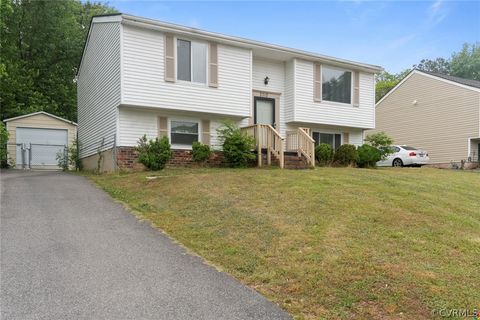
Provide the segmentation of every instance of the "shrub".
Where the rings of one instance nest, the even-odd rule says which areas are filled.
[[[65,148],[63,148],[56,153],[56,158],[58,166],[59,167],[61,167],[63,171],[68,171],[69,169],[68,154],[68,150],[65,146]]]
[[[358,156],[357,164],[361,167],[367,168],[376,166],[376,162],[380,161],[382,157],[382,152],[378,149],[372,146],[365,144],[357,148]]]
[[[57,152],[56,157],[57,162],[59,167],[61,167],[64,171],[68,171],[71,167],[75,170],[82,170],[82,164],[78,154],[79,146],[77,139],[75,139],[72,144],[67,148],[65,148]]]
[[[384,131],[376,133],[370,134],[365,138],[365,142],[369,145],[375,148],[380,151],[381,157],[381,159],[385,159],[388,155],[394,152],[393,148],[391,146],[393,143],[393,139],[389,137]]]
[[[255,160],[256,156],[252,151],[255,146],[255,142],[254,138],[244,133],[231,121],[225,121],[221,127],[217,129],[219,136],[219,138],[222,144],[224,156],[231,166],[236,167],[245,167]]]
[[[172,156],[172,154],[169,141],[167,137],[162,137],[162,138],[148,141],[145,134],[143,137],[139,139],[136,149],[138,153],[138,161],[146,167],[151,170],[159,170],[163,169]]]
[[[7,168],[9,167],[8,160],[8,154],[7,145],[9,137],[9,134],[4,123],[0,121],[0,167],[3,168]]]
[[[358,156],[357,150],[355,146],[350,144],[345,144],[343,145],[342,145],[335,151],[334,156],[334,160],[335,164],[343,166],[355,165],[357,160]]]
[[[199,162],[201,163],[205,162],[210,158],[211,152],[210,147],[207,145],[200,142],[195,141],[192,145],[192,157],[195,162]]]
[[[315,154],[317,159],[321,165],[325,165],[330,164],[333,159],[334,152],[332,147],[328,144],[322,143],[315,148]]]

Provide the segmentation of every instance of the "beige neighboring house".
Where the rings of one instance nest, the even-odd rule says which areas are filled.
[[[415,147],[426,149],[429,154],[432,164],[448,164],[452,161],[457,162],[464,160],[471,162],[479,162],[480,132],[480,81],[470,80],[446,75],[414,70],[376,104],[376,132],[383,131],[393,138],[396,145],[411,145]]]
[[[77,125],[76,123],[43,111],[33,113],[4,120],[8,133],[9,131],[8,151],[10,162],[19,168],[58,169],[57,153],[63,151],[75,141],[77,133]]]

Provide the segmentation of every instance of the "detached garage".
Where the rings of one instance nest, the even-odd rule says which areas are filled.
[[[17,168],[60,169],[58,166],[57,155],[60,152],[64,152],[65,148],[69,146],[74,142],[77,132],[77,124],[73,122],[43,111],[38,112],[4,120],[9,134],[8,151],[10,160],[15,164]]]

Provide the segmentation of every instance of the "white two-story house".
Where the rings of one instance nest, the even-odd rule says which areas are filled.
[[[200,141],[216,149],[221,149],[216,130],[225,118],[233,120],[248,133],[256,136],[258,148],[270,150],[278,158],[281,153],[292,151],[306,157],[311,156],[312,148],[307,144],[328,143],[335,147],[346,143],[361,145],[365,130],[375,128],[375,85],[374,74],[382,70],[379,66],[345,60],[303,51],[124,14],[93,17],[77,76],[78,94],[78,138],[82,146],[80,154],[86,168],[92,168],[98,164],[99,151],[103,151],[103,165],[105,170],[112,170],[115,165],[130,166],[134,164],[134,150],[139,138],[145,134],[150,138],[167,135],[174,150],[190,150],[193,141]]]

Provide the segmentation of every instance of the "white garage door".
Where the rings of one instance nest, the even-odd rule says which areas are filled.
[[[68,142],[68,131],[60,129],[28,128],[17,127],[16,130],[16,144],[24,144],[31,150],[27,150],[22,157],[22,152],[21,147],[17,146],[17,150],[16,159],[17,165],[22,165],[22,160],[23,158],[27,165],[29,163],[34,166],[56,166],[58,161],[56,159],[57,153],[63,151]]]

